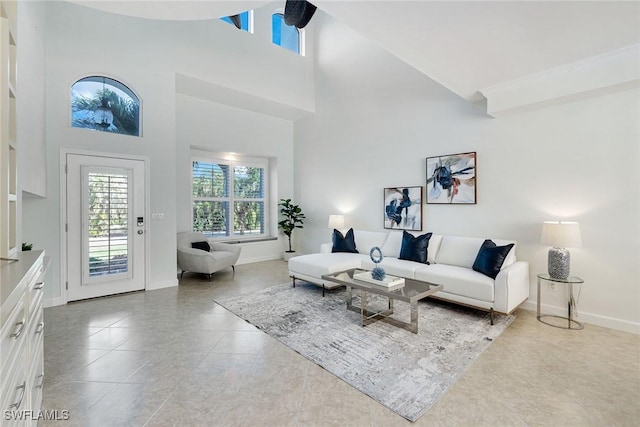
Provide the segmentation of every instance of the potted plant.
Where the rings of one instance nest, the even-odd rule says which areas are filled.
[[[291,203],[291,199],[281,199],[279,203],[280,209],[280,214],[285,218],[278,223],[279,227],[288,238],[289,250],[285,252],[285,261],[292,257],[295,252],[292,248],[291,239],[292,234],[295,228],[303,228],[303,221],[305,217],[300,207]]]

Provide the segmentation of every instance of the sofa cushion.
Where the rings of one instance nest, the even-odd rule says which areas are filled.
[[[313,254],[297,256],[292,258],[288,261],[288,266],[290,274],[300,273],[304,275],[315,277],[320,279],[322,275],[329,274],[354,268],[359,268],[365,256],[357,253],[351,253],[341,252],[343,253],[321,254]]]
[[[493,279],[495,279],[500,270],[508,254],[514,245],[513,243],[503,246],[497,246],[491,239],[486,239],[479,250],[473,265],[473,270],[477,271]]]
[[[488,302],[494,302],[494,280],[469,268],[442,264],[434,264],[426,266],[424,265],[415,271],[415,279],[420,280],[439,285],[443,285],[443,291],[449,293],[464,296],[470,298]]]
[[[360,253],[368,255],[370,251],[373,247],[382,247],[384,243],[387,238],[387,232],[379,232],[371,231],[355,230],[354,234],[355,236],[355,240],[358,250]]]
[[[403,260],[419,262],[420,263],[427,263],[427,254],[429,241],[433,233],[427,233],[419,236],[415,236],[403,230],[403,236],[401,249],[399,259]]]
[[[347,253],[357,253],[356,244],[355,242],[353,229],[352,228],[347,231],[346,235],[344,235],[338,230],[334,229],[333,234],[333,239],[332,253],[346,252]]]
[[[192,242],[191,244],[191,247],[195,249],[199,249],[204,251],[209,252],[211,251],[211,248],[208,242],[206,241],[200,241],[196,242]]]
[[[407,261],[392,257],[387,257],[385,256],[382,262],[377,265],[384,269],[387,274],[400,277],[410,278],[414,278],[415,271],[426,265],[412,261]],[[368,270],[372,270],[376,265],[368,258],[362,260],[362,268]]]
[[[471,269],[475,260],[477,254],[484,240],[480,238],[476,238],[452,236],[444,236],[437,254],[436,261],[439,264],[444,264],[465,267]]]

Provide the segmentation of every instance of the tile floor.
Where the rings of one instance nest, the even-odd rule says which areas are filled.
[[[235,276],[230,271],[216,273],[210,283],[204,276],[186,275],[179,287],[97,299],[45,309],[45,381],[43,409],[69,411],[69,421],[42,422],[38,425],[89,426],[406,426],[412,424],[212,302],[215,296],[241,294],[288,281],[286,265],[282,260],[236,266]],[[486,350],[467,372],[415,425],[423,426],[638,426],[640,421],[640,336],[589,325],[582,331],[565,331],[537,322],[533,313],[521,309],[515,322]]]

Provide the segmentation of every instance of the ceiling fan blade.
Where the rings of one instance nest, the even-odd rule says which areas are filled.
[[[305,1],[306,5],[306,7],[302,17],[301,18],[296,24],[296,27],[301,29],[305,27],[310,21],[314,14],[316,10],[316,6],[310,3]]]
[[[305,0],[286,0],[284,14],[284,18],[285,24],[299,28],[304,28],[309,22],[316,10],[316,6]]]
[[[239,14],[234,15],[230,16],[229,17],[233,24],[237,29],[241,29],[241,19]]]

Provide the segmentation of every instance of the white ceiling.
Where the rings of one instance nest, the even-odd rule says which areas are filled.
[[[130,1],[108,0],[64,0],[74,3],[108,12],[124,15],[152,19],[182,21],[210,19],[233,15],[243,11],[250,10],[263,6],[271,1],[261,0],[235,0],[231,1],[221,0],[142,0]]]
[[[464,98],[470,100],[475,100],[480,89],[533,74],[555,67],[597,55],[640,42],[640,2],[592,2],[582,1],[564,2],[478,1],[456,2],[408,1],[378,1],[369,3],[317,0],[316,4],[326,12],[374,41],[399,58]]]
[[[314,4],[332,17],[372,40],[391,53],[460,96],[470,101],[480,100],[479,90],[518,79],[550,69],[640,43],[640,1],[549,1],[545,2],[531,1],[372,1],[314,0]],[[267,4],[272,1],[253,0],[219,1],[212,0],[192,1],[102,1],[70,0],[74,2],[113,12],[146,18],[182,20],[208,19],[228,15]]]

